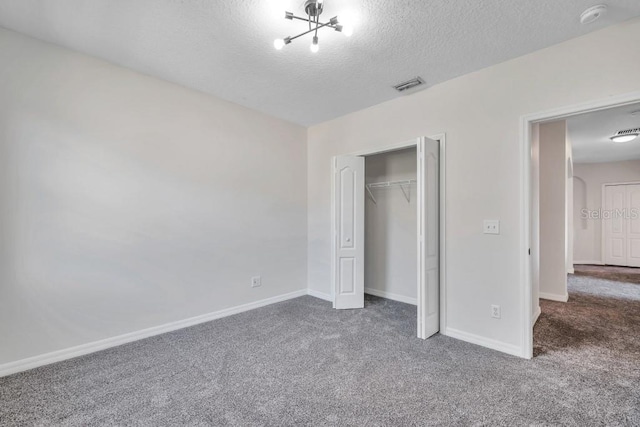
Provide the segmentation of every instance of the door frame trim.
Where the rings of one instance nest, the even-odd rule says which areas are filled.
[[[446,132],[425,137],[439,142],[439,233],[439,302],[440,334],[444,335],[447,329],[446,302],[446,209]],[[349,156],[368,156],[396,151],[408,148],[414,147],[418,150],[418,142],[424,137],[419,137],[403,142],[365,149],[349,153],[339,154]],[[336,234],[334,228],[336,222],[335,213],[335,178],[332,167],[331,180],[331,248],[331,266],[332,272],[335,271],[336,247]],[[332,278],[331,289],[331,301],[335,308],[335,287]],[[332,156],[332,165],[334,165],[337,156]],[[423,209],[423,206],[418,206],[419,211]],[[420,310],[420,303],[418,300],[418,310]],[[419,286],[420,281],[418,277]]]
[[[532,270],[529,253],[531,241],[531,227],[530,223],[531,213],[531,165],[532,161],[531,156],[532,124],[555,120],[565,119],[576,115],[619,107],[640,102],[640,91],[634,91],[628,93],[576,104],[520,116],[520,135],[519,139],[520,159],[520,250],[520,262],[521,314],[520,318],[521,326],[521,357],[528,359],[533,358],[533,328],[531,322],[532,314]]]

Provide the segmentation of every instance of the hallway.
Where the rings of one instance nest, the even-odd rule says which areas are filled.
[[[568,303],[541,300],[542,313],[534,329],[534,358],[539,363],[543,363],[547,360],[553,363],[561,362],[574,366],[584,373],[601,375],[603,387],[635,384],[635,394],[636,408],[640,403],[640,391],[637,386],[640,382],[640,286],[632,283],[617,282],[581,275],[569,275],[568,283],[569,299]]]
[[[640,284],[640,268],[597,265],[575,265],[574,268],[576,276],[587,276],[611,281],[629,283]]]

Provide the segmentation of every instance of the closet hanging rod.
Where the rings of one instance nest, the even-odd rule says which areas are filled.
[[[402,180],[400,181],[394,181],[378,182],[374,183],[366,184],[366,188],[368,193],[374,204],[378,204],[376,200],[372,193],[371,189],[381,188],[385,188],[399,186],[401,189],[407,201],[410,202],[410,186],[407,190],[404,186],[409,186],[412,184],[417,183],[417,180]]]

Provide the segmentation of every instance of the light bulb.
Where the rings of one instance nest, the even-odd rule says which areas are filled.
[[[349,37],[353,34],[354,28],[357,28],[358,24],[358,16],[355,12],[348,10],[344,10],[339,12],[337,16],[339,21],[339,24],[343,26],[342,32],[345,36]]]
[[[637,138],[639,134],[630,133],[632,134],[624,135],[619,135],[612,137],[611,138],[612,141],[616,143],[622,143],[629,142]]]
[[[282,39],[277,39],[274,41],[274,45],[275,49],[280,50],[285,46],[285,41]]]
[[[318,37],[314,35],[312,43],[310,46],[310,48],[311,52],[316,53],[319,51]]]
[[[265,13],[267,13],[270,18],[274,20],[282,19],[285,15],[285,11],[289,7],[290,0],[264,0],[260,3],[264,4],[261,10]]]

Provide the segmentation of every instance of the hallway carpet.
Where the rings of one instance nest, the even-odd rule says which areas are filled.
[[[188,425],[258,425],[271,426],[294,425],[412,426],[421,425],[515,425],[631,426],[640,424],[640,287],[572,276],[568,304],[543,301],[542,314],[535,329],[536,358],[525,360],[440,335],[425,341],[415,339],[415,307],[369,296],[364,310],[335,311],[329,303],[307,296],[71,360],[0,379],[0,425],[61,425],[65,426],[108,425],[165,426]]]
[[[575,275],[583,276],[587,276],[618,282],[622,282],[640,284],[640,268],[611,266],[595,265],[574,265],[574,269]]]

